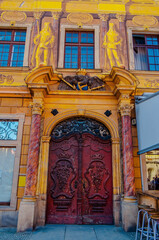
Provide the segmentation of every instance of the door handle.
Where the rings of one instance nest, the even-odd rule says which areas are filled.
[[[74,188],[75,186],[75,189],[77,189],[78,183],[77,179],[75,182]]]

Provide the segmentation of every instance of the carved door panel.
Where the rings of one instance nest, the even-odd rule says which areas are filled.
[[[112,171],[111,158],[112,154],[111,149],[111,144],[110,140],[104,141],[92,135],[88,134],[83,134],[82,139],[83,137],[82,160],[82,171],[83,193],[82,214],[83,224],[113,224],[113,216],[112,195],[112,174],[111,176]]]
[[[113,224],[112,188],[111,143],[109,130],[102,124],[92,119],[80,118],[73,118],[57,125],[52,133],[52,139],[50,145],[50,157],[49,162],[47,206],[47,217],[46,219],[47,223],[74,224]]]
[[[50,144],[50,157],[49,162],[48,185],[47,208],[47,220],[46,218],[47,223],[67,223],[72,224],[76,223],[77,215],[77,187],[76,182],[77,182],[78,156],[77,154],[78,150],[78,143],[74,135],[66,139],[52,140]]]

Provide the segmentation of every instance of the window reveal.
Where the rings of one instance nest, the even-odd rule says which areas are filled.
[[[2,147],[0,147],[0,184],[0,205],[9,205],[11,199],[11,195],[13,178],[13,173],[15,156],[16,148]]]
[[[66,32],[65,41],[65,53],[64,64],[65,68],[72,68],[77,69],[75,68],[89,69],[93,69],[94,67],[94,33],[92,32]]]
[[[23,66],[24,51],[25,49],[26,31],[24,30],[0,30],[0,66],[3,67],[11,66],[12,67],[19,67]]]
[[[135,64],[135,69],[138,70],[146,70],[155,71],[159,71],[159,39],[157,35],[140,35],[134,34],[133,36],[133,40]]]

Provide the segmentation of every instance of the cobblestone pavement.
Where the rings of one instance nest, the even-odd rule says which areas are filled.
[[[135,234],[134,232],[128,233],[124,232],[124,230],[120,227],[116,227],[112,225],[111,226],[107,225],[54,225],[47,225],[43,227],[39,227],[34,231],[29,231],[21,233],[17,233],[15,228],[0,228],[0,240],[134,240],[135,238]]]

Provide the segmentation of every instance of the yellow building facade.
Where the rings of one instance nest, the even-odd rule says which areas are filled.
[[[23,1],[1,0],[0,5],[0,96],[0,147],[2,159],[0,166],[0,226],[17,226],[18,231],[23,231],[30,228],[48,223],[101,224],[114,224],[118,226],[121,222],[126,231],[134,230],[137,213],[137,202],[136,195],[137,191],[143,190],[147,180],[145,168],[141,167],[140,160],[146,165],[145,160],[141,160],[138,154],[138,148],[137,131],[135,121],[135,96],[141,95],[145,92],[154,93],[159,90],[159,44],[158,40],[159,28],[159,4],[157,0],[130,1],[126,0],[116,1],[70,1],[66,0],[52,1]],[[104,148],[86,151],[86,144],[78,145],[72,159],[63,147],[69,145],[68,135],[73,134],[83,136],[87,133],[103,140],[91,140],[91,150],[103,142],[109,140],[111,155],[105,159],[105,168],[101,167],[104,156]],[[56,155],[54,147],[54,142],[62,141]],[[66,167],[66,163],[73,164],[78,154],[77,166]],[[86,201],[90,212],[83,210]],[[57,170],[61,174],[62,169],[65,174],[65,178],[58,175]],[[111,167],[107,170],[107,158],[109,158]],[[56,158],[61,151],[65,156]],[[73,171],[76,177],[69,178]],[[75,129],[71,121],[79,126]],[[79,151],[87,153],[80,156]],[[108,204],[111,209],[110,213],[107,209]],[[95,156],[95,160],[91,160],[91,156]],[[69,148],[74,149],[75,143]],[[94,170],[91,164],[96,164]],[[6,165],[10,166],[8,171]],[[10,122],[15,127],[11,127]],[[93,196],[91,191],[95,191]]]

